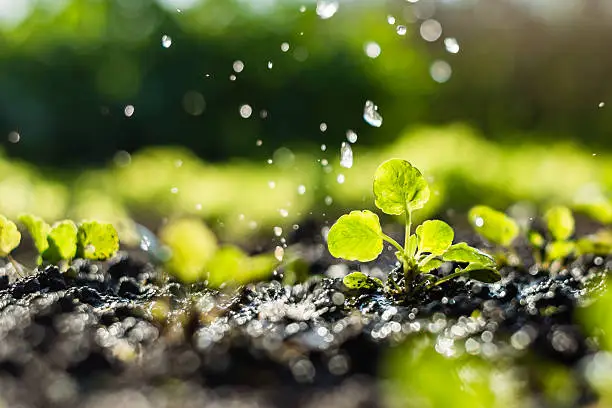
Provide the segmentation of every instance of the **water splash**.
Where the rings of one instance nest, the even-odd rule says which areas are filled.
[[[363,118],[368,124],[374,127],[379,127],[382,125],[383,119],[378,111],[378,107],[371,100],[367,100],[364,107]]]
[[[341,147],[341,152],[340,150],[341,157],[340,162],[340,166],[346,168],[351,168],[353,165],[353,152],[349,143],[345,142],[342,142]]]
[[[318,0],[316,7],[316,14],[322,19],[328,19],[334,16],[337,11],[338,11],[339,7],[338,1],[332,0],[334,1],[324,0]]]

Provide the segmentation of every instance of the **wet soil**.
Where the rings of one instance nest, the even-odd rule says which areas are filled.
[[[503,281],[490,285],[464,280],[452,281],[414,299],[390,299],[380,292],[352,296],[338,279],[315,276],[298,285],[283,285],[280,280],[250,285],[228,295],[197,287],[164,281],[152,264],[124,254],[102,265],[77,260],[70,271],[62,273],[55,267],[40,268],[25,278],[10,282],[6,276],[0,279],[0,406],[15,407],[226,407],[381,407],[378,383],[381,361],[389,348],[423,332],[432,337],[437,351],[442,354],[465,353],[480,355],[487,359],[510,358],[518,363],[528,354],[572,368],[597,349],[575,321],[575,309],[605,288],[605,276],[612,266],[612,260],[598,257],[583,257],[553,276],[547,271],[506,267]],[[583,384],[572,405],[586,405],[597,397]]]

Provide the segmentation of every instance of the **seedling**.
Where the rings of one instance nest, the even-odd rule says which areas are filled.
[[[331,228],[327,238],[329,251],[334,257],[365,262],[375,260],[383,251],[383,242],[387,242],[397,249],[395,255],[402,265],[403,277],[403,287],[399,291],[408,292],[415,288],[416,278],[423,275],[426,289],[462,275],[485,282],[494,282],[500,279],[492,258],[476,249],[464,243],[453,244],[454,231],[448,224],[439,220],[427,220],[416,228],[415,234],[412,233],[412,213],[427,204],[430,193],[428,185],[421,173],[407,161],[399,159],[391,159],[381,164],[375,172],[373,187],[376,206],[386,214],[404,216],[405,224],[405,232],[404,247],[383,232],[377,214],[367,210],[351,212],[340,217]],[[366,289],[378,286],[382,286],[382,282],[359,272],[355,272],[344,277],[344,284],[351,289]],[[467,266],[455,268],[455,272],[441,278],[428,274],[448,261],[460,263]],[[389,285],[394,286],[393,282],[389,278]]]
[[[21,235],[15,224],[0,214],[0,257],[8,259],[19,274],[23,276],[23,271],[21,266],[14,260],[10,254],[20,243],[21,239]]]
[[[117,232],[111,224],[94,221],[86,221],[77,226],[72,220],[65,220],[57,222],[51,226],[39,217],[29,214],[19,216],[20,221],[29,231],[39,255],[38,264],[45,262],[55,264],[68,262],[76,256],[87,259],[96,260],[105,260],[115,255],[119,248],[119,241]]]
[[[520,229],[518,225],[513,219],[502,212],[498,211],[486,206],[479,205],[470,209],[468,213],[468,220],[476,232],[488,241],[496,246],[495,257],[499,265],[509,264],[513,263],[506,254],[510,253],[510,258],[517,258],[511,246],[512,243],[519,234]]]

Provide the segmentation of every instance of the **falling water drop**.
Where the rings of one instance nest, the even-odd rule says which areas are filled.
[[[337,178],[337,182],[340,184],[343,184],[345,182],[345,178],[344,174],[338,174]]]
[[[346,132],[346,134],[347,140],[351,143],[356,143],[358,136],[356,132],[350,129]]]
[[[332,204],[333,202],[333,198],[330,196],[326,196],[324,200],[325,204],[328,206]]]
[[[322,19],[328,19],[332,17],[338,10],[339,6],[338,1],[332,0],[318,0],[316,7],[316,14]]]
[[[172,39],[171,37],[167,35],[163,35],[162,38],[161,42],[163,47],[165,48],[169,48],[172,44]]]
[[[297,189],[299,195],[304,195],[306,191],[306,187],[303,185],[299,185]]]
[[[456,39],[451,37],[444,39],[444,44],[446,49],[448,53],[456,54],[460,51],[460,47]]]
[[[342,142],[341,147],[341,155],[340,166],[346,168],[351,168],[353,164],[353,152],[349,143],[345,142]]]
[[[405,36],[407,32],[407,27],[403,25],[398,25],[396,28],[396,30],[397,34],[401,36]]]
[[[326,151],[327,147],[325,144],[322,144],[320,148],[321,148],[321,151]]]
[[[273,67],[273,63],[272,61],[268,61],[267,65],[268,69],[272,69]]]
[[[279,262],[283,260],[284,254],[284,250],[281,246],[277,246],[275,249],[274,254],[275,257]]]
[[[382,125],[383,119],[378,111],[378,107],[371,101],[367,100],[365,104],[364,109],[363,117],[365,121],[369,124],[374,127],[379,127]]]
[[[278,226],[276,226],[273,228],[274,234],[275,236],[280,237],[282,235],[283,231],[282,227]]]

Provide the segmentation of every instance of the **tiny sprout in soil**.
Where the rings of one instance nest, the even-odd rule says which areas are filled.
[[[404,247],[383,232],[377,215],[369,210],[353,211],[340,217],[331,228],[328,235],[328,249],[334,257],[364,262],[376,259],[382,253],[384,240],[397,249],[396,255],[402,266],[404,286],[400,287],[390,278],[388,291],[409,293],[416,289],[427,289],[459,276],[467,276],[474,279],[490,283],[499,280],[500,276],[491,257],[462,242],[453,245],[454,231],[449,225],[440,220],[426,220],[412,234],[412,216],[413,212],[424,207],[428,200],[430,193],[428,185],[421,173],[407,161],[399,159],[391,159],[381,164],[375,172],[373,187],[376,206],[386,214],[404,216],[405,224],[405,232]],[[351,289],[367,289],[383,286],[381,281],[355,271],[344,278],[344,284]],[[463,265],[450,274],[440,278],[430,273],[440,267],[445,262],[455,262]]]

